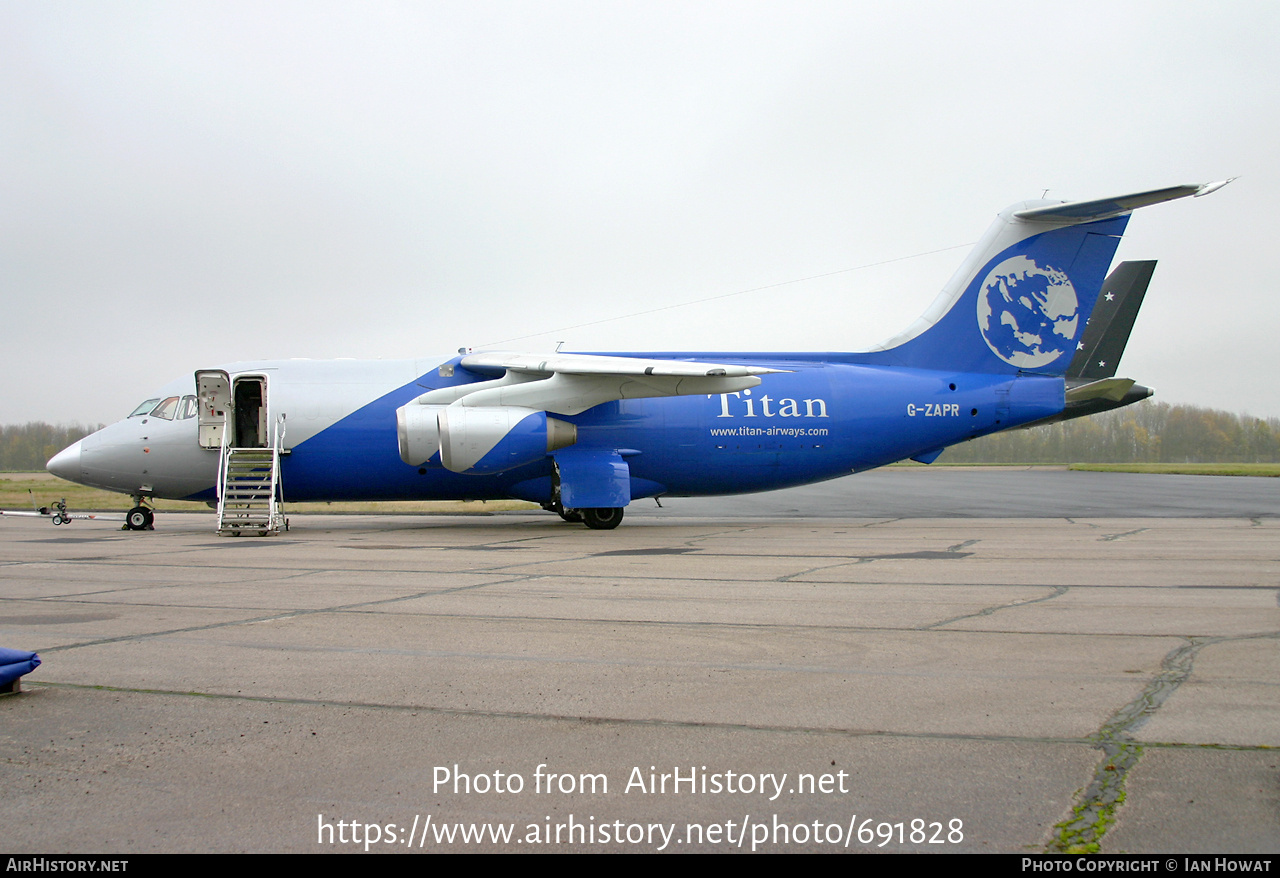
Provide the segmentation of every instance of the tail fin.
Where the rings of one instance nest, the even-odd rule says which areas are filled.
[[[1085,202],[1032,201],[1015,204],[1002,212],[926,313],[907,330],[879,347],[885,359],[900,365],[922,368],[1001,373],[1023,372],[1066,376],[1088,337],[1085,332],[1108,269],[1132,211],[1140,207],[1213,191],[1226,183],[1184,185]]]

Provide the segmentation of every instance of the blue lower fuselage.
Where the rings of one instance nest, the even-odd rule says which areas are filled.
[[[619,451],[630,467],[631,497],[712,495],[756,492],[825,480],[913,457],[924,457],[953,443],[1058,413],[1064,408],[1061,378],[953,373],[825,362],[775,362],[758,355],[750,362],[793,370],[768,376],[755,389],[724,395],[615,401],[563,419],[577,425],[577,446]],[[545,503],[551,488],[551,457],[495,475],[462,475],[445,470],[437,456],[418,468],[404,464],[396,450],[395,409],[422,393],[425,380],[396,389],[294,447],[282,466],[286,500],[491,499],[514,497]]]

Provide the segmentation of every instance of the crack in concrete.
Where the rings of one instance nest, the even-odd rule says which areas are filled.
[[[861,564],[870,563],[873,559],[869,557],[854,559],[843,559],[836,563],[816,566],[790,574],[786,574],[776,578],[772,581],[780,583],[789,583],[795,581],[797,577],[805,576],[819,571],[848,566],[855,566]]]
[[[1093,737],[1095,747],[1104,752],[1087,787],[1079,792],[1071,816],[1054,826],[1055,835],[1046,847],[1048,853],[1093,853],[1099,851],[1103,837],[1116,820],[1116,812],[1126,799],[1126,781],[1142,757],[1143,745],[1133,740],[1132,733],[1141,728],[1191,675],[1197,655],[1206,646],[1233,641],[1280,637],[1280,631],[1263,634],[1213,637],[1188,637],[1186,643],[1168,653],[1161,662],[1161,669],[1136,698],[1113,713]]]
[[[1067,593],[1070,589],[1066,586],[1052,586],[1052,593],[1040,597],[1006,603],[985,608],[977,612],[958,616],[925,625],[917,626],[916,630],[928,630],[967,619],[989,616],[1000,610],[1023,606],[1053,599]]]
[[[816,566],[791,574],[784,575],[773,580],[775,582],[790,582],[814,572],[848,566],[856,566],[882,560],[931,560],[963,558],[972,554],[960,550],[979,541],[977,540],[968,540],[940,551],[934,550],[924,550],[913,552],[880,554],[876,555],[850,556],[835,563]],[[775,555],[774,557],[792,557]]]
[[[702,534],[689,538],[684,541],[684,545],[690,547],[696,547],[695,544],[706,540],[720,537],[746,534],[764,529],[758,526],[744,526],[742,527],[733,527]]]
[[[1056,836],[1047,847],[1047,852],[1068,853],[1085,853],[1098,851],[1102,838],[1116,819],[1116,812],[1126,797],[1125,782],[1141,757],[1143,748],[1131,739],[1131,733],[1142,726],[1192,673],[1195,655],[1209,642],[1221,642],[1224,638],[1204,639],[1190,638],[1188,642],[1168,653],[1162,661],[1161,670],[1134,700],[1118,709],[1103,725],[1095,737],[1095,746],[1104,752],[1088,785],[1079,795],[1071,817],[1055,825]]]
[[[618,549],[595,553],[589,556],[594,558],[635,556],[661,556],[682,555],[701,550],[695,547],[651,547],[647,548]]]
[[[1113,541],[1145,532],[1151,528],[1140,528],[1131,531],[1115,534],[1107,535],[1099,538],[1099,541]]]
[[[50,653],[121,642],[136,641],[166,636],[293,618],[310,615],[349,611],[372,606],[391,604],[424,597],[461,592],[496,585],[525,581],[536,578],[533,574],[519,574],[494,582],[457,587],[394,597],[312,609],[294,609],[250,618],[225,621],[181,628],[124,635],[38,649],[38,653]]]

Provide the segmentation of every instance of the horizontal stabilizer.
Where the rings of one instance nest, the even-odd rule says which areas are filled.
[[[1019,429],[1026,429],[1097,414],[1140,402],[1153,395],[1152,389],[1136,383],[1129,379],[1108,379],[1084,384],[1076,383],[1074,387],[1068,382],[1064,410],[1058,414],[1021,425]]]
[[[1016,211],[1013,216],[1020,220],[1036,222],[1062,222],[1077,223],[1104,219],[1132,211],[1139,208],[1189,196],[1201,196],[1217,190],[1232,180],[1203,184],[1187,184],[1114,197],[1088,201],[1070,202]]]
[[[1095,399],[1103,399],[1115,402],[1120,402],[1135,384],[1135,380],[1129,379],[1108,378],[1068,388],[1065,395],[1067,404],[1069,405]]]

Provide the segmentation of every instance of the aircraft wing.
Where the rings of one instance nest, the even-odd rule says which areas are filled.
[[[492,380],[437,389],[424,394],[413,401],[420,405],[513,406],[565,415],[575,415],[606,402],[624,399],[731,393],[759,385],[759,375],[786,371],[757,366],[722,364],[684,360],[669,360],[581,354],[535,354],[504,352],[486,352],[467,355],[459,363],[465,369],[483,374],[502,371],[503,376]]]
[[[587,375],[633,375],[679,377],[736,377],[775,373],[783,370],[741,365],[725,365],[683,360],[648,359],[635,357],[580,354],[535,354],[496,352],[485,352],[465,356],[460,363],[465,368],[475,370],[499,369],[548,375],[554,372]]]

